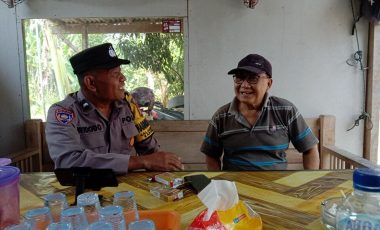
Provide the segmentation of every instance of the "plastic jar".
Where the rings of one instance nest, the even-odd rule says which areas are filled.
[[[356,169],[353,174],[353,182],[354,190],[352,194],[347,197],[337,209],[336,220],[336,228],[341,230],[346,229],[380,229],[380,170],[370,169]]]
[[[20,171],[18,168],[11,166],[0,166],[0,225],[0,229],[4,229],[7,226],[11,225],[18,224],[20,219],[19,192],[19,187]]]

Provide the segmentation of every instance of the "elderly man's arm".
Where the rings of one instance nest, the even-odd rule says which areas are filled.
[[[304,169],[319,169],[320,162],[319,155],[318,147],[319,146],[315,145],[313,147],[303,153],[303,163]]]
[[[221,164],[220,159],[214,158],[206,155],[206,162],[208,170],[221,170]]]

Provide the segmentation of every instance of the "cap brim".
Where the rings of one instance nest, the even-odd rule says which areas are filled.
[[[106,63],[105,64],[96,66],[95,68],[100,69],[102,68],[107,69],[111,69],[124,64],[129,64],[130,62],[129,60],[125,59],[115,59],[110,62]]]
[[[233,69],[228,72],[229,75],[243,72],[250,72],[256,74],[260,74],[266,72],[262,70],[251,66],[243,66],[241,67],[240,67]]]

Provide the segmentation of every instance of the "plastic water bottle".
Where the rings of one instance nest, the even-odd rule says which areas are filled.
[[[380,169],[356,169],[353,174],[353,182],[354,190],[352,194],[347,197],[337,209],[336,222],[336,229],[341,230],[353,229],[358,230],[380,229]]]

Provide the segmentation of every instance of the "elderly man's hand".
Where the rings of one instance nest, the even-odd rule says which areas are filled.
[[[180,157],[173,153],[160,151],[161,152],[157,152],[139,157],[143,162],[145,168],[149,170],[166,171],[174,171],[183,170],[184,166],[181,161]]]

